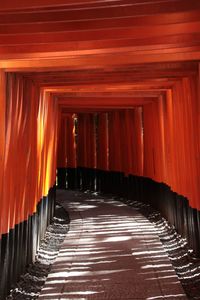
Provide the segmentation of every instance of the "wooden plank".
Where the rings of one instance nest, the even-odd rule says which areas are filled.
[[[158,25],[184,23],[190,22],[199,21],[200,17],[200,10],[190,10],[192,11],[170,13],[172,14],[165,13],[154,15],[120,17],[119,19],[116,18],[93,20],[67,20],[59,21],[61,20],[54,20],[47,22],[32,22],[28,19],[26,22],[14,23],[15,19],[13,17],[13,22],[4,24],[2,20],[0,20],[0,34],[6,35],[7,34],[37,33],[49,32],[53,33],[61,31],[77,31],[82,30],[82,31],[91,29],[95,30],[99,29],[116,28],[120,28],[146,25],[147,26]]]
[[[129,28],[111,28],[94,30],[82,31],[76,31],[76,35],[73,31],[61,32],[55,32],[52,36],[52,32],[41,33],[23,34],[17,35],[13,34],[9,35],[1,35],[0,41],[0,45],[12,45],[35,44],[54,43],[70,41],[81,41],[119,39],[135,39],[158,38],[163,36],[163,32],[167,36],[178,34],[195,33],[199,33],[200,29],[200,21],[195,21],[197,22],[192,22],[180,24],[174,24],[147,26],[136,26]]]
[[[99,108],[104,107],[115,108],[119,107],[123,108],[129,106],[127,107],[131,107],[141,105],[157,100],[156,96],[152,98],[151,97],[147,98],[141,98],[143,97],[139,98],[89,98],[73,98],[75,99],[67,98],[63,98],[59,99],[58,103],[63,107],[70,108],[77,108],[75,107],[84,108]]]
[[[2,197],[3,193],[2,192],[3,185],[4,169],[4,160],[5,140],[5,134],[6,126],[5,128],[6,108],[6,77],[5,73],[3,69],[0,69],[0,201],[1,205],[3,204],[2,201],[3,201]],[[2,221],[1,213],[0,214],[0,237],[2,232],[2,228],[1,219]]]
[[[60,11],[54,9],[57,7],[49,4],[50,10],[34,11],[34,8],[42,7],[42,5],[37,6],[37,5],[30,7],[30,9],[25,12],[17,14],[13,14],[14,11],[10,13],[7,10],[6,14],[2,13],[1,16],[1,22],[8,23],[24,22],[28,21],[37,22],[43,21],[60,20],[95,19],[118,17],[124,16],[141,15],[149,15],[161,13],[170,13],[180,11],[185,11],[198,9],[200,7],[200,3],[198,1],[192,0],[189,2],[186,0],[167,0],[162,2],[153,0],[147,3],[142,2],[119,5],[121,4],[113,5],[110,3],[101,7],[88,7],[84,5],[81,7],[61,7]],[[17,1],[16,9],[23,9]],[[2,2],[1,9],[5,7]]]
[[[144,63],[167,62],[193,61],[200,59],[200,50],[198,51],[182,53],[159,54],[149,55],[144,55],[128,53],[124,56],[120,55],[122,54],[96,55],[87,56],[72,58],[74,57],[69,57],[53,59],[41,59],[7,60],[0,61],[0,68],[4,68],[10,71],[26,71],[37,72],[54,70],[58,71],[63,70],[77,70],[84,69],[82,70],[91,69],[101,69],[106,67],[115,66],[124,66],[134,64]]]

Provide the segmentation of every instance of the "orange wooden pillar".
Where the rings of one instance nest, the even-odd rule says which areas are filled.
[[[122,166],[122,157],[121,136],[121,130],[120,111],[113,111],[108,113],[108,129],[109,151],[109,162],[110,180],[109,185],[110,183],[110,188],[111,192],[119,194],[121,193],[121,183],[123,175]]]
[[[145,105],[143,109],[144,113],[144,176],[152,178],[158,182],[162,182],[164,178],[164,159],[163,154],[164,148],[163,141],[162,114],[162,107],[163,106],[159,107],[158,101]]]
[[[124,110],[120,112],[120,126],[121,128],[120,133],[121,155],[121,160],[122,164],[121,169],[127,177],[130,174],[143,175],[143,129],[142,112],[142,108],[136,108],[132,109]]]
[[[6,217],[3,215],[2,206],[6,205],[4,204],[5,199],[1,196],[3,195],[4,175],[4,160],[5,144],[6,124],[5,125],[6,119],[6,75],[3,69],[0,69],[0,118],[0,185],[1,201],[0,220],[0,241],[1,239],[1,235],[5,230],[5,224],[8,220],[4,219]]]
[[[131,143],[132,163],[132,168],[133,168],[131,173],[136,175],[139,176],[143,176],[144,172],[144,139],[143,118],[143,109],[142,107],[138,107],[133,110],[134,111],[130,110],[129,112],[131,120],[130,125],[130,134],[132,134],[131,139],[130,137]]]
[[[86,113],[82,114],[78,114],[78,130],[77,157],[77,164],[81,169],[81,185],[82,189],[86,190],[89,189],[94,190],[95,188],[95,183],[96,155],[96,132],[95,128],[94,115],[89,113]]]
[[[77,173],[76,169],[77,165],[76,158],[76,151],[75,132],[75,115],[71,114],[67,114],[66,117],[66,137],[65,135],[66,143],[66,153],[67,161],[66,165],[67,169],[67,185],[68,189],[73,189],[77,187]]]
[[[182,79],[182,88],[180,92],[184,91],[183,92],[183,100],[184,104],[183,109],[183,116],[182,121],[185,134],[184,135],[184,155],[186,159],[185,166],[184,175],[185,177],[182,183],[181,189],[190,201],[191,208],[200,209],[199,200],[200,194],[200,190],[198,176],[199,172],[200,164],[199,160],[197,160],[199,143],[198,135],[199,129],[197,126],[198,122],[198,105],[199,107],[198,100],[199,102],[197,91],[197,79],[193,76]]]
[[[82,167],[87,168],[91,168],[95,167],[95,147],[94,126],[94,122],[93,115],[91,114],[80,114],[78,118],[78,146],[79,162],[79,166]]]
[[[99,191],[105,192],[108,188],[108,184],[109,180],[108,181],[109,160],[109,150],[108,123],[108,113],[99,113],[97,116],[97,128],[96,135],[97,133],[96,140],[96,158],[97,162],[96,181],[96,190]]]
[[[77,117],[78,122],[77,127],[77,167],[81,167],[80,168],[86,167],[86,151],[87,153],[86,144],[86,139],[85,134],[86,130],[85,128],[86,124],[85,122],[85,118],[84,114],[78,114]]]
[[[171,150],[167,154],[169,158],[167,161],[168,167],[168,174],[166,182],[179,194],[188,197],[191,207],[197,208],[198,198],[199,200],[198,191],[198,185],[197,181],[198,175],[198,161],[194,160],[198,153],[198,147],[196,142],[195,142],[198,130],[196,125],[198,105],[197,102],[197,94],[195,91],[195,83],[194,79],[187,77],[176,83],[172,91],[173,100],[171,104],[171,110],[168,118],[169,121],[166,127],[166,132],[165,136],[170,133],[170,141],[168,138],[168,143],[170,143]]]
[[[0,136],[2,142],[0,148],[1,179],[0,183],[1,187],[1,240],[2,248],[0,267],[0,291],[5,291],[18,273],[23,271],[26,265],[32,262],[40,240],[43,236],[46,228],[52,216],[54,208],[54,194],[52,191],[55,180],[55,157],[57,136],[55,127],[51,124],[57,124],[57,106],[49,94],[39,93],[39,88],[19,74],[8,73],[5,83],[5,75],[1,70],[0,77],[0,100],[2,130]],[[5,96],[5,84],[8,90]],[[3,112],[6,108],[6,120]],[[3,176],[3,186],[2,183],[2,174]],[[36,232],[33,238],[33,232]]]
[[[102,170],[108,170],[109,167],[108,162],[109,164],[108,158],[109,154],[108,149],[108,114],[106,113],[99,113],[98,116],[97,136],[97,169]]]
[[[141,179],[143,175],[144,150],[144,141],[143,118],[143,107],[137,107],[126,112],[127,118],[127,131],[126,135],[129,140],[130,157],[129,174],[129,185],[127,189],[129,198],[137,200],[141,200]]]
[[[58,137],[58,142],[57,159],[57,168],[66,168],[67,164],[67,145],[66,141],[67,135],[67,121],[65,116],[61,115],[60,119],[60,123]]]
[[[85,117],[85,123],[86,121],[85,131],[86,155],[86,167],[92,169],[92,168],[96,168],[96,138],[95,136],[96,132],[95,127],[95,123],[94,114],[86,114]]]
[[[120,112],[118,111],[114,111],[109,113],[108,124],[109,131],[108,129],[109,137],[109,170],[112,171],[119,172],[122,170],[121,165],[121,152],[120,133],[121,129],[120,116]]]
[[[120,150],[121,169],[125,176],[128,176],[129,174],[131,162],[130,159],[131,154],[130,151],[129,129],[128,122],[128,116],[127,111],[123,110],[119,112],[119,116],[120,128],[119,134],[120,146],[121,152]]]
[[[76,168],[76,151],[75,134],[75,133],[74,114],[68,114],[66,118],[66,137],[65,135],[66,141],[66,146],[67,162],[66,164],[67,168]]]
[[[177,160],[175,148],[176,140],[174,136],[174,116],[173,97],[172,90],[167,90],[166,95],[164,102],[164,133],[165,153],[165,158],[166,182],[169,186],[173,188],[175,185],[175,176],[176,158]]]
[[[195,125],[196,123],[195,132],[196,135],[195,140],[197,157],[197,166],[198,164],[197,171],[197,177],[200,178],[200,62],[198,65],[198,73],[197,80],[196,84],[197,84],[195,101],[196,105],[195,107],[196,109],[196,116],[194,119]],[[198,198],[198,205],[197,207],[200,212],[200,195]],[[199,189],[198,192],[199,196],[200,194],[200,188],[198,184]],[[193,89],[194,91],[194,88]]]
[[[66,188],[66,182],[67,178],[66,177],[67,157],[67,145],[66,141],[67,137],[67,123],[66,116],[60,114],[59,118],[58,135],[57,157],[57,184],[58,188]]]

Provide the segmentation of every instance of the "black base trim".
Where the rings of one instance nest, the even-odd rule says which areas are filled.
[[[25,270],[26,266],[34,261],[36,252],[39,247],[40,242],[44,235],[47,227],[51,221],[53,217],[55,209],[56,188],[54,187],[49,190],[48,196],[42,198],[37,207],[37,212],[31,216],[25,221],[17,225],[6,234],[3,234],[0,240],[0,300],[6,299],[5,298],[13,284],[16,283],[20,276]]]
[[[127,178],[123,173],[119,172],[106,171],[79,167],[76,169],[65,170],[65,174],[68,173],[68,185],[70,189],[79,189],[83,191],[88,190],[106,194],[112,194],[121,197],[142,202],[149,204],[161,213],[163,217],[167,219],[171,225],[175,226],[177,232],[187,239],[190,246],[195,252],[196,256],[200,257],[200,211],[197,210],[190,207],[188,199],[174,192],[165,184],[156,182],[149,178],[130,175]]]
[[[62,189],[66,189],[66,168],[58,168],[57,171],[57,188]]]

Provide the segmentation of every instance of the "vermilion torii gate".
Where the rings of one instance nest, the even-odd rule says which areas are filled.
[[[75,1],[51,0],[25,1],[1,2],[0,13],[0,186],[1,191],[0,228],[0,290],[3,298],[12,283],[16,280],[27,264],[33,260],[41,238],[53,215],[54,209],[56,172],[59,187],[89,189],[104,192],[110,192],[150,203],[160,210],[164,215],[190,243],[198,256],[200,252],[200,188],[199,181],[200,169],[199,108],[200,12],[200,3],[196,0],[149,0],[141,1],[133,0],[105,1],[85,0]]]

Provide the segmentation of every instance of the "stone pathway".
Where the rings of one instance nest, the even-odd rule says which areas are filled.
[[[68,212],[71,220],[70,229],[49,274],[41,293],[39,299],[49,299],[56,300],[60,299],[87,300],[103,300],[107,299],[118,300],[145,299],[149,300],[160,299],[187,299],[180,283],[153,225],[135,208],[110,198],[106,199],[99,197],[71,191],[57,191],[57,200]]]

